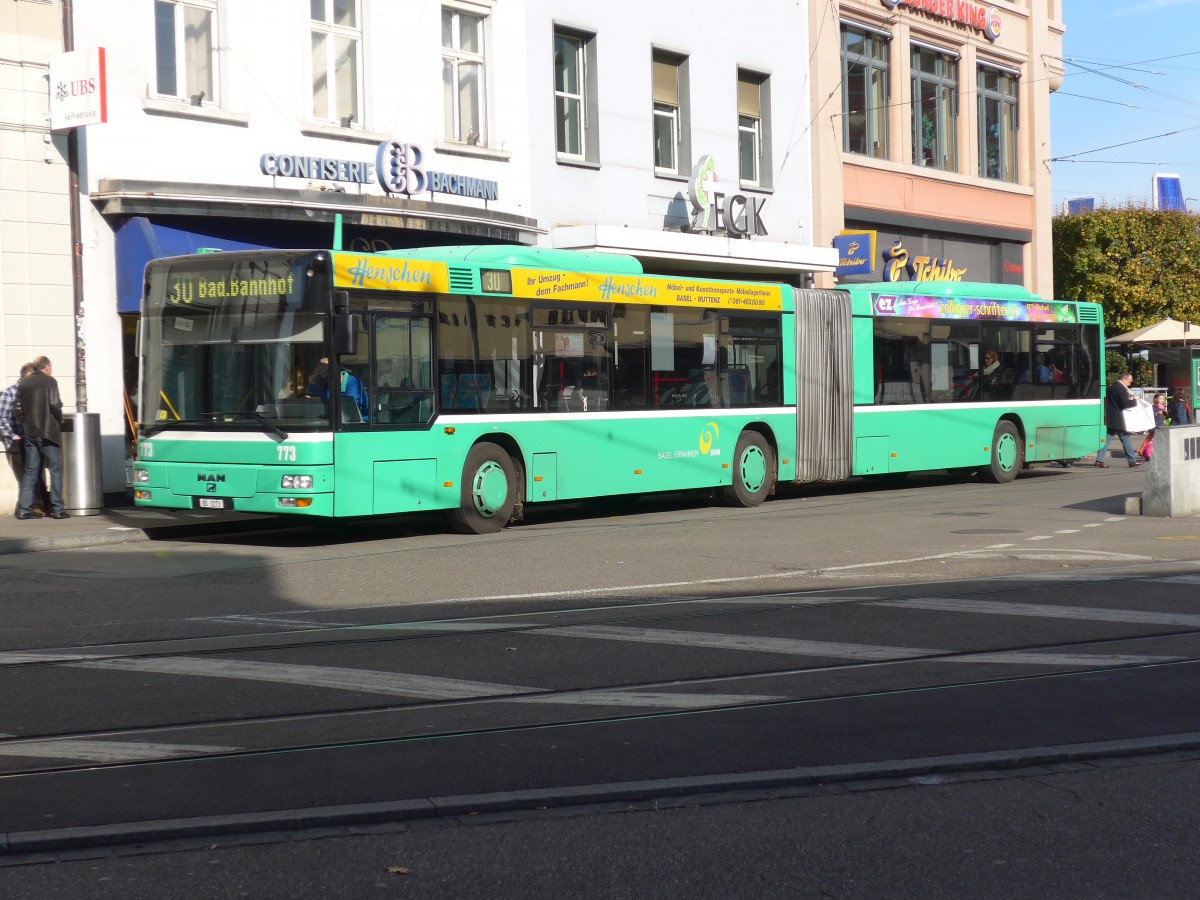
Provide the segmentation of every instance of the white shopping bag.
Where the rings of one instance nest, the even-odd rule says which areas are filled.
[[[1123,410],[1124,424],[1124,430],[1131,433],[1146,432],[1155,429],[1155,422],[1151,403],[1138,397],[1137,404],[1134,408]]]

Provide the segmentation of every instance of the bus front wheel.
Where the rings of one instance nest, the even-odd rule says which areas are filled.
[[[990,465],[980,468],[980,475],[986,480],[998,484],[1009,483],[1015,480],[1022,471],[1024,464],[1024,447],[1019,431],[1010,421],[999,421],[996,426],[992,440]]]
[[[753,507],[761,504],[769,495],[774,487],[776,471],[774,453],[767,439],[756,431],[744,431],[739,437],[734,454],[732,485],[720,488],[720,495],[723,502],[730,506],[743,507]]]
[[[464,534],[483,534],[499,532],[513,516],[518,494],[515,466],[508,453],[495,444],[484,442],[474,446],[468,454],[462,474],[460,504],[459,508],[450,512],[451,525]]]

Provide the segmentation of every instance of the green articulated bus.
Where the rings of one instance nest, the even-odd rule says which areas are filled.
[[[1102,316],[1096,304],[1046,301],[1014,285],[922,282],[863,284],[830,291],[645,272],[631,257],[506,246],[431,248],[370,254],[326,250],[211,253],[156,260],[147,265],[138,342],[141,364],[134,502],[151,507],[359,517],[442,510],[462,532],[486,534],[521,518],[526,504],[702,488],[738,506],[756,506],[782,482],[838,481],[855,476],[890,478],[920,470],[971,470],[995,482],[1012,481],[1029,461],[1068,461],[1095,451],[1102,441]]]

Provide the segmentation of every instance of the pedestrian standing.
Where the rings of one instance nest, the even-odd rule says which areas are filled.
[[[0,393],[0,439],[3,443],[7,461],[13,473],[15,481],[19,486],[24,475],[25,457],[22,425],[16,420],[17,402],[17,390],[20,380],[33,373],[34,368],[31,362],[21,366],[19,379]],[[36,487],[35,504],[32,509],[35,515],[41,516],[49,513],[51,508],[44,481],[39,478]]]
[[[1103,460],[1108,448],[1109,439],[1114,435],[1119,438],[1130,467],[1138,467],[1145,463],[1137,458],[1130,436],[1130,432],[1125,428],[1124,411],[1137,407],[1137,402],[1128,389],[1133,380],[1130,372],[1124,372],[1106,391],[1105,403],[1106,439],[1096,455],[1095,468],[1109,468]]]
[[[69,517],[62,500],[62,469],[61,442],[62,404],[57,382],[52,376],[52,363],[47,357],[41,356],[32,361],[35,371],[19,381],[17,389],[18,419],[24,432],[25,464],[16,513],[17,520],[34,518],[32,507],[36,482],[40,479],[43,464],[49,473],[51,507],[50,518],[64,519]]]
[[[1185,397],[1185,393],[1183,388],[1176,388],[1173,398],[1168,408],[1168,414],[1171,426],[1182,425],[1187,425],[1191,423],[1191,413]]]

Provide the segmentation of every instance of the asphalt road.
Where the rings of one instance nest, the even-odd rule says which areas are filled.
[[[415,520],[0,557],[0,574],[10,586],[0,650],[6,710],[0,737],[0,824],[10,863],[76,852],[125,852],[136,841],[288,834],[304,826],[390,828],[407,821],[416,835],[475,813],[477,821],[608,803],[667,803],[734,790],[847,797],[890,776],[910,785],[969,772],[1009,773],[1031,765],[1069,764],[1082,777],[1110,758],[1142,760],[1149,751],[1200,749],[1195,710],[1200,639],[1194,521],[1125,517],[1125,498],[1140,491],[1141,471],[1037,469],[1005,488],[928,476],[891,490],[855,483],[783,495],[757,510],[712,509],[684,496],[550,510],[494,537],[451,536],[434,520]],[[784,895],[787,882],[767,879],[753,895]],[[388,892],[406,875],[382,879]]]

